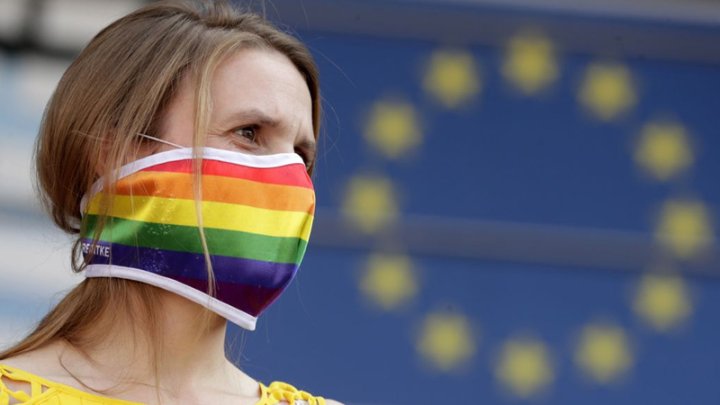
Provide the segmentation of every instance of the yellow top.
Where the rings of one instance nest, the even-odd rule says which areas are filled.
[[[143,405],[139,403],[105,397],[85,392],[69,386],[49,381],[30,373],[0,364],[0,405],[9,405],[12,398],[13,404],[34,405]],[[268,387],[259,382],[260,394],[260,399],[255,405],[273,405],[281,403],[293,404],[322,405],[326,404],[324,397],[315,397],[288,384],[280,382],[273,382]],[[2,382],[6,378],[18,382],[28,383],[30,387],[30,393],[23,391],[12,391]]]

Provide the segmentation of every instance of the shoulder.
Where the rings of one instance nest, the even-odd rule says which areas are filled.
[[[33,375],[39,378],[44,378],[64,380],[68,376],[66,371],[59,361],[59,349],[57,343],[51,343],[41,348],[26,352],[7,358],[0,360],[3,365],[29,375]]]
[[[0,403],[2,403],[3,397],[10,399],[11,403],[25,403],[31,401],[38,393],[35,387],[39,386],[46,390],[54,384],[26,369],[15,367],[16,362],[7,362],[4,359],[0,364]],[[13,363],[13,365],[8,364]]]
[[[0,367],[0,404],[75,404],[118,405],[143,405],[140,403],[107,397],[99,394],[95,394],[66,385],[51,381],[27,371],[2,363]]]

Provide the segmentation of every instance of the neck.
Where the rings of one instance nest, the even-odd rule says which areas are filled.
[[[225,320],[190,301],[169,292],[158,290],[157,307],[152,317],[146,316],[141,322],[135,317],[108,314],[97,324],[106,326],[92,336],[84,336],[63,354],[63,365],[80,380],[96,383],[101,387],[117,385],[120,390],[133,385],[158,387],[162,392],[177,393],[186,392],[196,387],[226,391],[230,389],[251,395],[257,391],[257,383],[239,371],[226,359],[224,347],[226,328]]]

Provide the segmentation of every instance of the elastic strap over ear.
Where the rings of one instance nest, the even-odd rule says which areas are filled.
[[[171,146],[178,148],[185,148],[185,147],[175,143],[159,138],[145,134],[142,133],[138,133],[137,135],[144,138],[148,139],[165,144]]]

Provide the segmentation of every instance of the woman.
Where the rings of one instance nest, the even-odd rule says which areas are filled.
[[[120,19],[99,33],[66,71],[48,105],[37,143],[36,159],[39,183],[47,207],[58,227],[77,236],[74,252],[74,271],[83,271],[87,278],[71,291],[40,323],[28,337],[0,354],[0,404],[266,404],[285,403],[336,404],[279,382],[264,387],[227,361],[224,351],[226,319],[252,331],[257,317],[282,291],[294,276],[303,255],[313,218],[314,196],[308,175],[312,172],[319,126],[320,108],[317,69],[305,46],[255,15],[236,11],[223,2],[175,1],[152,4]]]

